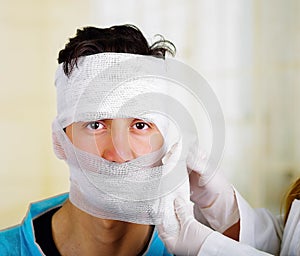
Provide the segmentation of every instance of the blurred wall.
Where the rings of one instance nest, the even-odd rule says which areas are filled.
[[[0,0],[1,55],[0,96],[0,195],[0,228],[20,222],[25,214],[28,203],[68,190],[68,171],[66,166],[53,155],[51,141],[51,122],[55,116],[55,91],[53,80],[58,52],[64,45],[69,37],[75,34],[76,28],[88,25],[109,26],[116,24],[133,23],[141,29],[150,41],[154,39],[154,34],[161,34],[176,44],[178,58],[199,71],[209,82],[219,99],[223,109],[226,121],[226,147],[220,168],[254,207],[267,206],[277,213],[283,192],[290,181],[299,175],[300,165],[300,124],[299,120],[300,78],[300,2],[296,0],[283,1],[279,0],[237,0],[223,1],[219,0],[163,1],[109,1],[99,0],[81,1],[77,0],[43,1]]]
[[[57,64],[58,51],[63,47],[69,37],[76,32],[76,28],[88,24],[91,8],[86,1],[39,1],[35,0],[27,1],[16,0],[10,1],[0,0],[0,29],[1,33],[0,48],[1,53],[0,98],[0,160],[0,188],[1,192],[0,209],[0,227],[11,225],[21,221],[26,212],[29,202],[35,201],[54,194],[63,192],[68,190],[68,171],[64,163],[56,159],[52,151],[51,132],[51,123],[56,113],[54,74]]]

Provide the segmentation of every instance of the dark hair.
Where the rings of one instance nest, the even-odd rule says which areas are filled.
[[[134,54],[147,55],[164,58],[166,53],[167,52],[174,56],[176,51],[174,44],[160,36],[158,40],[150,46],[141,31],[135,25],[120,25],[107,28],[86,27],[77,30],[77,33],[75,37],[69,39],[69,41],[59,53],[58,59],[58,63],[63,63],[63,68],[66,75],[69,76],[76,65],[79,57],[105,52],[130,53]]]

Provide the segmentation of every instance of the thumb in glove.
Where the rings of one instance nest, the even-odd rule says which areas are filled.
[[[202,245],[206,239],[213,231],[209,228],[198,222],[194,217],[192,213],[189,208],[189,206],[180,196],[174,200],[174,205],[176,216],[176,220],[174,217],[174,222],[179,223],[180,228],[179,233],[175,234],[171,232],[162,224],[157,227],[159,235],[165,244],[171,254],[172,253],[178,255],[198,255],[200,251]]]

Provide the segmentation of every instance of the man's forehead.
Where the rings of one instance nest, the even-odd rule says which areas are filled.
[[[108,123],[115,122],[129,122],[138,121],[151,123],[155,124],[155,120],[151,119],[150,121],[149,118],[137,117],[129,117],[127,118],[101,118],[89,121],[82,121],[71,123],[74,124],[78,123],[80,124],[84,123],[97,122],[104,122]]]

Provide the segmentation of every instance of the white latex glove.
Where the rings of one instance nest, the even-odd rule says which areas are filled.
[[[231,256],[235,255],[244,256],[271,256],[271,254],[266,253],[249,246],[249,245],[240,243],[226,237],[218,232],[214,231],[195,220],[188,206],[182,198],[177,198],[174,203],[177,219],[173,220],[175,225],[180,225],[179,234],[174,234],[173,229],[170,229],[162,224],[157,227],[159,235],[170,253],[177,255],[188,256],[212,255],[219,256]]]
[[[195,204],[194,210],[196,219],[200,220],[199,216],[203,215],[209,224],[213,229],[222,233],[234,224],[238,222],[239,218],[239,212],[234,190],[231,184],[228,183],[224,177],[214,170],[205,170],[205,166],[207,161],[207,156],[196,143],[189,153],[187,159],[187,165],[190,172],[189,176],[191,193],[191,199]]]
[[[180,229],[178,234],[174,234],[173,230],[168,230],[168,227],[165,227],[163,224],[157,227],[159,236],[162,240],[166,246],[169,252],[176,255],[182,255],[186,256],[191,255],[198,255],[200,251],[202,245],[206,239],[213,231],[209,228],[195,220],[195,219],[190,209],[183,199],[180,197],[175,199],[174,204],[175,211],[177,219],[174,219],[174,225],[178,225],[179,222]]]

